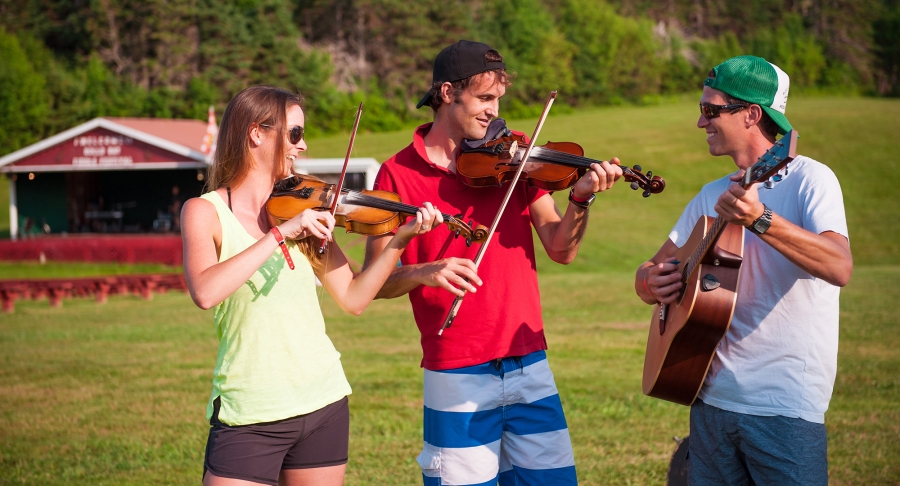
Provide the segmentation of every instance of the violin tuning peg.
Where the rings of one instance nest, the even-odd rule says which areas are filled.
[[[631,167],[633,168],[632,169],[639,172],[642,171],[642,167],[639,165],[635,165]]]
[[[458,229],[455,231],[454,238],[458,238],[460,236],[461,230],[462,229]]]
[[[649,190],[645,190],[642,194],[643,197],[646,198],[650,197],[651,194]]]
[[[466,245],[467,247],[471,247],[472,241],[472,239],[470,238],[466,238]]]
[[[646,175],[647,178],[652,178],[653,176],[653,175],[652,171],[648,171]]]
[[[631,182],[630,187],[632,190],[636,190],[640,187],[639,186],[638,182],[634,181],[635,182]]]

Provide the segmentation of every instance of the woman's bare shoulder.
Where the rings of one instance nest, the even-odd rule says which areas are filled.
[[[199,197],[195,197],[187,200],[182,207],[182,223],[183,231],[195,231],[200,230],[204,232],[212,231],[214,233],[218,231],[219,223],[216,207],[212,202]]]

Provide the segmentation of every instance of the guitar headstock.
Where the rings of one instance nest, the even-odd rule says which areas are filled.
[[[742,182],[745,188],[755,183],[764,182],[774,175],[796,157],[796,146],[799,135],[796,130],[791,130],[780,139],[768,150],[757,161],[751,168],[746,171]]]

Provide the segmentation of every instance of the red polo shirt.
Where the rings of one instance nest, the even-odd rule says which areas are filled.
[[[476,292],[467,294],[451,327],[439,337],[438,332],[456,296],[441,288],[420,286],[408,293],[420,334],[423,353],[422,367],[433,370],[451,369],[479,364],[498,358],[523,355],[548,348],[544,337],[529,205],[547,192],[520,183],[513,193],[477,272],[484,283]],[[405,203],[418,206],[429,201],[445,214],[456,215],[461,213],[463,221],[473,220],[487,227],[491,224],[508,189],[508,183],[502,187],[470,188],[457,179],[456,174],[434,164],[428,159],[423,139],[431,127],[430,123],[416,128],[413,143],[382,164],[374,185],[376,189],[397,192]],[[412,240],[400,259],[404,265],[433,262],[444,258],[457,257],[474,260],[479,249],[478,242],[466,248],[464,237],[455,239],[447,226],[443,225]]]

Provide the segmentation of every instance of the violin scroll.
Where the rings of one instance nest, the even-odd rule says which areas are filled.
[[[476,225],[471,219],[467,224],[459,219],[463,216],[461,214],[447,218],[445,215],[445,224],[447,224],[454,236],[454,238],[458,238],[461,234],[465,236],[466,246],[471,246],[472,242],[480,243],[484,241],[487,237],[488,232],[487,228],[482,225]]]
[[[653,175],[652,171],[648,171],[646,175],[642,173],[642,167],[639,165],[635,165],[630,168],[626,166],[620,166],[624,174],[625,180],[631,182],[630,186],[632,190],[644,189],[642,196],[646,198],[653,194],[661,193],[665,188],[665,182],[661,177]]]

